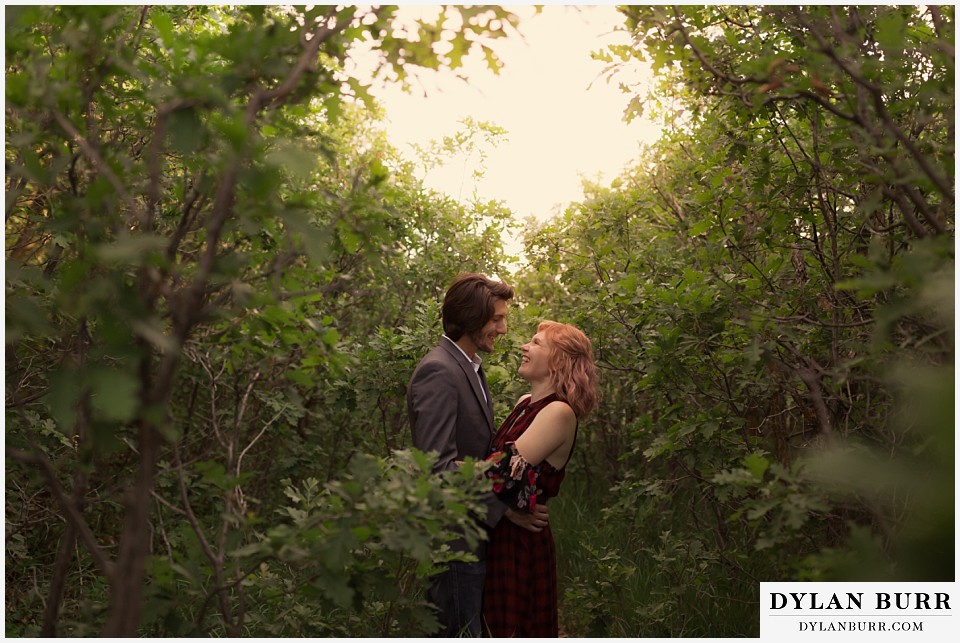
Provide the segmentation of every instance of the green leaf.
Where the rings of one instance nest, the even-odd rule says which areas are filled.
[[[160,235],[142,233],[138,234],[125,233],[118,236],[114,242],[100,245],[95,249],[100,259],[107,262],[112,262],[134,264],[142,264],[149,253],[164,250],[169,242],[167,238]]]
[[[162,11],[154,11],[151,16],[151,21],[153,25],[157,30],[164,46],[172,49],[174,40],[174,28],[173,21],[170,15]]]
[[[309,179],[318,167],[319,155],[301,142],[285,140],[276,142],[274,147],[267,154],[267,162],[282,168],[293,177],[301,179]]]
[[[325,263],[331,255],[331,237],[308,218],[304,211],[291,209],[284,212],[283,222],[285,226],[302,240],[304,250],[312,261],[318,265]]]
[[[874,34],[877,42],[883,50],[886,56],[902,57],[906,39],[906,22],[899,7],[893,7],[882,9],[883,13],[877,18]]]
[[[150,319],[142,319],[134,320],[131,325],[135,334],[147,340],[157,348],[166,352],[176,352],[179,348],[176,339],[165,331],[159,318],[154,317]]]
[[[235,486],[236,482],[232,477],[228,476],[225,468],[222,463],[211,461],[199,461],[194,466],[197,471],[201,473],[203,481],[213,485],[221,489],[226,490]]]
[[[73,436],[76,411],[76,406],[80,398],[81,390],[81,383],[76,370],[64,368],[50,374],[48,391],[43,399],[50,412],[57,424],[57,428],[67,436]]]
[[[329,347],[335,347],[339,340],[340,336],[336,329],[328,328],[323,334],[321,338],[324,344]]]
[[[696,223],[690,227],[689,234],[690,237],[695,237],[706,232],[711,229],[712,225],[712,221],[704,219]]]
[[[114,369],[96,368],[87,374],[87,382],[91,388],[91,406],[99,415],[108,421],[124,423],[133,419],[139,407],[139,380],[130,373]]]
[[[167,128],[173,150],[187,155],[199,148],[205,140],[206,130],[196,110],[192,108],[185,108],[174,111],[171,115]]]
[[[333,603],[341,608],[346,609],[350,607],[353,601],[355,591],[350,586],[348,577],[340,574],[324,574],[321,579],[316,582],[315,586],[322,591],[323,595],[330,599]]]
[[[5,342],[10,343],[28,335],[34,337],[43,336],[52,331],[53,327],[50,323],[44,310],[35,302],[33,297],[25,293],[16,296],[8,295],[6,301],[6,333]]]
[[[757,454],[752,454],[744,457],[744,464],[756,480],[761,481],[765,472],[770,467],[770,462],[765,458]]]

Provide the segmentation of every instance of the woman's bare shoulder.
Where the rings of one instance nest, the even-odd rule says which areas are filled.
[[[568,420],[576,423],[577,418],[575,413],[571,406],[566,402],[561,400],[556,400],[546,405],[541,412],[546,412],[558,419]]]

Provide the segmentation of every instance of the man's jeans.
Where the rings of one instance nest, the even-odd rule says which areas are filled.
[[[435,577],[427,595],[428,600],[439,609],[437,617],[443,629],[432,636],[448,638],[464,636],[481,637],[481,621],[482,593],[486,568],[486,561],[470,562],[453,561],[448,564],[447,569]]]

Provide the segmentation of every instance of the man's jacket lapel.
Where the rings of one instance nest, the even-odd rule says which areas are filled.
[[[494,421],[492,409],[492,399],[485,403],[485,398],[484,393],[481,387],[480,378],[473,365],[457,347],[444,340],[440,343],[454,359],[463,372],[465,377],[471,388],[478,403],[483,410],[487,420],[489,432],[494,433]]]

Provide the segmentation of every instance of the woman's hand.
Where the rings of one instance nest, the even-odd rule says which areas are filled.
[[[508,508],[504,516],[518,526],[535,533],[539,533],[549,524],[548,517],[548,510],[546,504],[537,504],[532,513],[516,510],[512,508]]]

